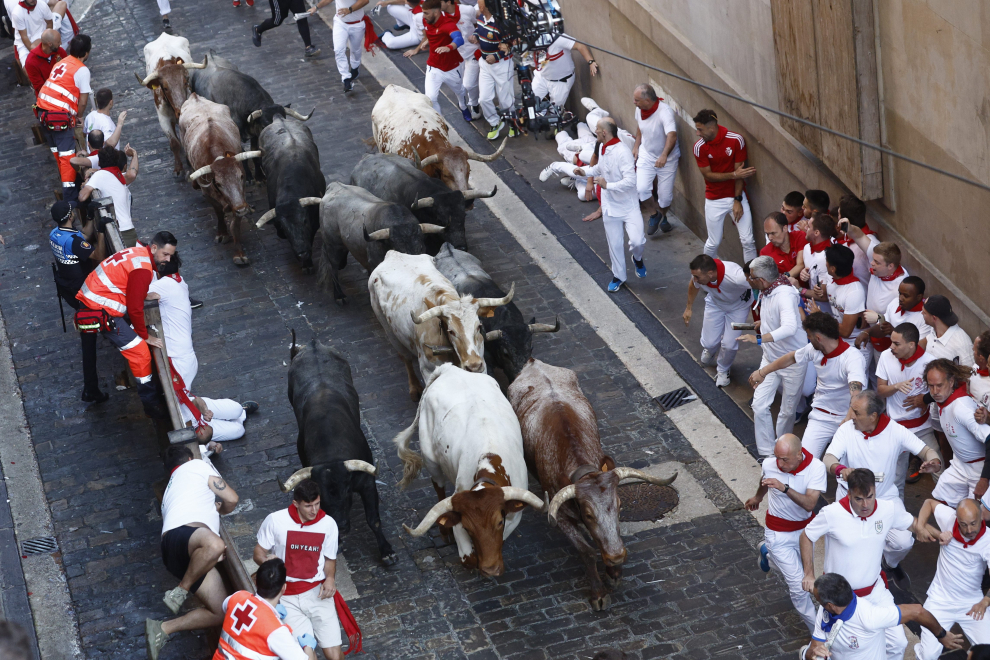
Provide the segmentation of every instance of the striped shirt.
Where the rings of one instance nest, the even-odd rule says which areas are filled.
[[[479,41],[479,51],[482,57],[486,57],[492,55],[499,59],[508,59],[511,55],[499,50],[499,47],[503,40],[502,35],[495,22],[494,18],[488,19],[482,16],[477,25],[476,34]]]

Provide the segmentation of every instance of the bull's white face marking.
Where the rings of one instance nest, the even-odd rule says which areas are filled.
[[[163,33],[158,38],[144,46],[144,55],[146,66],[146,75],[150,74],[156,70],[159,62],[174,57],[182,58],[184,62],[193,62],[188,39]]]
[[[372,115],[375,138],[382,153],[397,153],[401,147],[412,142],[415,137],[424,136],[434,131],[447,138],[448,128],[441,115],[435,111],[430,100],[426,95],[393,85],[389,85],[374,107]]]

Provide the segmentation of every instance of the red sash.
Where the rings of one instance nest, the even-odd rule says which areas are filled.
[[[802,530],[815,518],[814,514],[802,521],[793,521],[777,517],[767,513],[766,516],[766,528],[776,532],[792,532]]]
[[[877,582],[873,582],[875,583],[868,587],[856,590],[853,590],[857,597],[862,597],[870,595],[876,586]],[[881,570],[880,575],[880,579],[882,579],[886,588],[888,584],[887,577],[884,571]]]

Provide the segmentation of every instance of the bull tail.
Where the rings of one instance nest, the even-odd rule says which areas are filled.
[[[295,358],[299,350],[296,343],[296,334],[294,328],[290,330],[292,339],[290,349],[290,361]]]
[[[330,241],[324,236],[321,249],[321,257],[317,265],[318,273],[317,285],[325,291],[334,283],[336,279],[334,271],[334,247],[330,245]]]
[[[396,436],[394,440],[398,456],[403,463],[403,477],[399,484],[400,489],[405,489],[418,475],[424,464],[424,460],[420,454],[409,448],[412,435],[417,431],[420,414],[427,390],[440,374],[442,367],[434,370],[426,380],[426,384],[422,393],[415,417],[410,425]]]

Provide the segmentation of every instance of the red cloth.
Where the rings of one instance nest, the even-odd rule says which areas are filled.
[[[424,33],[428,40],[429,48],[429,54],[426,65],[445,71],[454,70],[463,60],[452,39],[451,34],[459,31],[457,24],[450,15],[441,13],[435,23],[430,23],[424,20]],[[436,53],[436,49],[445,46],[450,49],[444,53]]]
[[[817,253],[822,252],[826,249],[831,245],[831,240],[827,239],[823,241],[815,244],[811,244],[810,247],[812,253]]]
[[[720,287],[725,275],[725,267],[723,262],[719,259],[715,259],[717,277],[714,283],[709,282],[706,286],[715,289],[720,292]]]
[[[852,514],[849,502],[849,497],[848,495],[840,500],[840,505],[848,512]],[[876,512],[878,504],[875,499],[873,511],[866,517],[858,516],[861,520],[865,521]]]
[[[721,125],[715,138],[707,143],[703,140],[699,140],[694,147],[694,153],[699,169],[709,167],[712,173],[728,173],[734,171],[736,163],[743,163],[747,158],[747,151],[744,138]],[[718,182],[706,181],[706,199],[719,199],[735,197],[735,180],[729,180]],[[745,182],[742,189],[745,190]]]
[[[919,427],[929,419],[930,415],[930,410],[926,407],[923,415],[919,417],[906,420],[900,420],[899,423],[906,428],[911,429]]]
[[[765,517],[766,527],[772,531],[781,532],[791,532],[804,529],[814,518],[816,514],[812,513],[807,519],[799,521],[789,520],[777,517],[767,513]]]
[[[659,107],[660,100],[658,99],[650,108],[646,110],[640,109],[641,120],[645,120],[654,114]]]
[[[810,465],[814,457],[808,450],[802,448],[803,457],[802,461],[794,470],[790,471],[790,474],[798,474],[804,470],[808,465]],[[779,468],[779,460],[778,462],[778,470]]]
[[[967,397],[968,395],[966,383],[956,389],[946,400],[944,403],[938,403],[939,410],[942,410],[953,402],[958,399]]]
[[[869,596],[872,592],[876,586],[876,581],[875,583],[865,588],[853,590],[857,597],[862,597]],[[883,581],[886,588],[888,584],[887,577],[884,571],[880,571],[880,577]]]
[[[324,511],[320,509],[314,519],[306,522],[302,521],[295,506],[290,505],[287,509],[291,519],[296,523],[302,526],[309,526],[315,524],[324,518],[326,515]]]
[[[153,276],[152,271],[144,268],[136,268],[129,274],[126,291],[127,312],[134,330],[143,339],[148,339],[148,333],[145,322],[144,304]]]
[[[31,12],[37,7],[37,3],[34,5],[29,5],[25,2],[22,0],[17,4],[21,7],[26,9],[29,13]]]
[[[913,312],[921,312],[924,304],[924,300],[921,300],[913,307],[906,311]],[[897,313],[904,313],[902,306],[898,305],[897,310],[896,308]]]
[[[79,28],[71,13],[67,7],[66,12],[66,17],[68,19],[73,30],[73,34],[75,35],[79,34]]]
[[[362,634],[360,629],[350,610],[340,592],[336,591],[333,596],[335,605],[340,623],[343,628],[349,644],[348,648],[344,655],[352,653],[359,653],[363,651],[362,644]]]
[[[898,359],[899,363],[900,361],[902,371],[904,371],[905,367],[919,359],[923,356],[925,352],[925,348],[918,344],[916,350],[912,356],[905,360]]]
[[[169,359],[173,389],[180,403],[185,405],[190,411],[196,421],[196,429],[208,425],[202,418],[202,414],[193,401],[194,395],[191,394],[185,384],[179,372],[170,358]]]
[[[415,15],[423,12],[421,4],[419,4],[412,8],[411,12],[414,16]]]
[[[833,278],[833,282],[838,285],[845,285],[860,282],[852,272],[846,276],[834,279]]]
[[[878,422],[875,428],[872,432],[862,432],[865,440],[878,435],[884,431],[891,421],[888,415],[882,413],[879,417]]]
[[[100,169],[111,174],[123,185],[128,185],[126,180],[121,172],[120,168],[115,166],[111,167],[104,167]]]
[[[821,366],[825,366],[829,358],[830,359],[836,357],[840,355],[850,348],[850,345],[843,340],[844,339],[839,339],[839,343],[837,347],[832,351],[828,353],[823,355],[823,359],[821,361]]]
[[[906,274],[904,270],[901,266],[897,266],[899,267],[889,276],[878,278],[882,281],[888,282],[896,279]],[[870,271],[872,275],[876,276],[873,269],[871,267]]]
[[[601,151],[601,155],[604,156],[606,151],[607,147],[618,143],[621,141],[616,137],[611,139],[607,142],[602,145]]]
[[[374,25],[369,17],[366,14],[363,19],[365,26],[364,51],[371,52],[373,57],[375,53],[374,47],[379,37],[376,34]]]
[[[46,55],[43,50],[41,43],[29,52],[25,62],[24,68],[30,80],[36,96],[48,78],[54,65],[62,59],[68,56],[65,50],[60,47],[56,52],[50,55]]]
[[[870,337],[870,341],[876,351],[880,353],[886,350],[890,347],[892,342],[889,337]]]
[[[986,377],[990,376],[990,369],[986,368],[981,368],[983,369],[978,368],[976,372],[977,374],[981,376]]]
[[[959,527],[958,520],[955,520],[952,532],[953,538],[962,544],[964,548],[974,545],[979,541],[986,531],[986,523],[981,520],[980,529],[978,533],[974,539],[967,541],[962,535]]]

